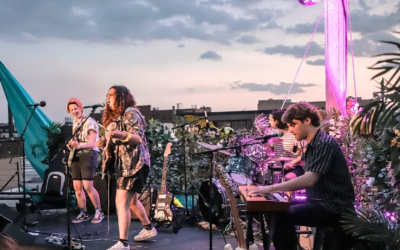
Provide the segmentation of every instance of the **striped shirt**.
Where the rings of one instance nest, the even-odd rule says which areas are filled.
[[[282,157],[287,157],[294,158],[298,156],[300,151],[300,146],[298,146],[298,141],[296,141],[295,136],[291,133],[285,133],[283,136],[279,137],[283,141],[280,143],[273,143],[274,150],[276,159],[277,158]],[[297,146],[297,150],[295,153],[294,151],[296,145]]]
[[[337,141],[333,137],[318,130],[317,132],[311,141],[307,146],[307,150],[305,154],[305,171],[317,172],[322,175],[315,185],[306,189],[306,192],[309,202],[319,202],[330,211],[334,213],[341,213],[344,209],[353,207],[353,203],[355,199],[354,189],[352,184],[349,170],[343,153]]]

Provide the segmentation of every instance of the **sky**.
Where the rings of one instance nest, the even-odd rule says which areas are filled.
[[[36,102],[47,101],[43,110],[51,120],[63,123],[68,114],[65,107],[70,97],[77,97],[86,105],[103,102],[108,89],[113,85],[125,85],[130,89],[139,105],[149,105],[161,109],[170,109],[180,103],[183,108],[209,106],[214,111],[257,110],[258,100],[275,99],[284,99],[323,10],[324,2],[306,8],[295,0],[117,0],[56,1],[51,0],[0,0],[0,60],[9,70]],[[376,73],[368,68],[378,60],[372,56],[380,53],[397,51],[396,47],[380,43],[381,40],[399,41],[399,36],[392,31],[400,31],[400,2],[396,0],[350,0],[350,8],[357,96],[370,100],[378,84],[370,78]],[[324,36],[324,19],[322,18],[308,53],[288,97],[293,101],[325,101]],[[355,96],[351,52],[349,48],[347,96]],[[3,93],[0,89],[0,122],[7,122],[7,102]]]

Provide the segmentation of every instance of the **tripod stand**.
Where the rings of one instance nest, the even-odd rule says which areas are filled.
[[[187,141],[186,134],[186,126],[197,122],[201,120],[206,119],[206,117],[200,117],[199,119],[180,125],[176,126],[172,128],[174,130],[180,128],[182,129],[183,139],[182,137],[183,159],[184,178],[185,194],[185,213],[187,216],[188,212],[188,199],[186,190],[187,184],[187,179],[186,160],[186,139]]]
[[[22,154],[23,160],[22,165],[23,177],[23,200],[22,204],[23,222],[23,230],[25,231],[27,230],[26,223],[26,186],[25,188],[26,182],[25,163],[26,159],[25,152],[25,141],[24,136],[30,121],[34,113],[38,106],[34,105],[32,111],[23,131],[20,136],[16,147],[9,162],[10,165],[12,161],[19,146],[20,144],[22,147]],[[44,105],[46,104],[43,101]]]

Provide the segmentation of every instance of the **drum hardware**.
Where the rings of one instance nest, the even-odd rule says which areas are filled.
[[[198,142],[196,143],[206,148],[213,150],[215,150],[219,148],[217,145],[213,145],[202,142]],[[220,150],[216,152],[222,153],[229,156],[232,156],[233,154],[225,150]]]

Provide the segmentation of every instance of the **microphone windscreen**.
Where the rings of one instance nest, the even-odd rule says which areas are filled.
[[[40,103],[40,107],[45,107],[46,106],[46,102],[45,101],[41,101]]]

